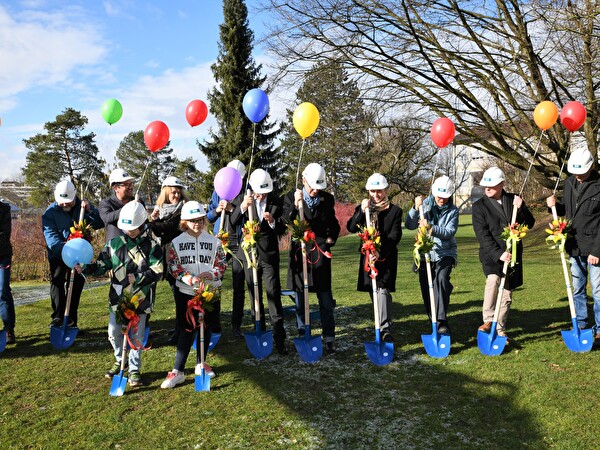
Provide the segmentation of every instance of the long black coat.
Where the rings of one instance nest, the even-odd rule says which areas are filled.
[[[264,220],[257,217],[257,212],[254,200],[251,206],[255,220],[260,219],[260,239],[257,244],[257,251],[259,260],[273,265],[279,263],[279,236],[285,233],[286,228],[285,224],[281,218],[283,211],[281,198],[271,192],[267,195],[265,211],[271,213],[275,221],[275,227],[273,228]],[[244,197],[239,197],[234,200],[234,210],[231,214],[231,222],[235,228],[243,225],[249,218],[248,211],[242,213],[240,205]],[[244,260],[243,253],[238,253],[240,259]]]
[[[402,235],[402,209],[395,205],[390,205],[389,208],[378,213],[378,228],[381,238],[381,248],[379,254],[379,260],[374,264],[378,272],[377,279],[377,287],[387,289],[391,292],[395,292],[395,285],[397,273],[398,257],[398,252],[397,247]],[[368,292],[372,291],[372,282],[368,272],[364,271],[365,255],[361,253],[358,277],[357,290],[359,291]],[[366,216],[358,204],[353,215],[348,221],[346,226],[348,231],[352,233],[360,232],[359,225],[362,227],[366,226]],[[359,242],[359,251],[363,243]]]
[[[504,263],[498,259],[506,250],[506,242],[501,237],[504,229],[512,219],[512,213],[514,194],[510,194],[503,191],[502,196],[502,205],[487,197],[482,198],[473,204],[472,219],[475,233],[480,245],[479,256],[485,275],[495,274],[501,276]],[[522,240],[517,243],[517,259],[514,267],[508,269],[508,276],[505,287],[511,290],[523,285],[522,256]],[[535,223],[535,219],[524,203],[517,213],[516,223],[527,225],[530,229]]]
[[[600,256],[600,177],[597,171],[593,170],[588,179],[582,183],[579,194],[579,198],[576,197],[575,183],[578,183],[574,176],[570,176],[565,182],[564,186],[563,203],[556,205],[558,215],[566,215],[566,218],[572,220],[573,231],[570,233],[571,238],[566,241],[565,249],[570,256]]]
[[[328,251],[335,243],[339,235],[340,227],[334,211],[335,200],[333,196],[327,192],[319,191],[320,204],[312,211],[303,200],[305,217],[315,235],[315,241],[323,251]],[[307,253],[308,283],[310,292],[331,291],[331,260],[325,257],[312,245],[307,245]],[[287,287],[298,292],[303,291],[303,272],[301,246],[291,241],[288,265]],[[283,197],[283,218],[286,223],[291,223],[295,219],[299,218],[299,213],[294,204],[294,190]],[[325,244],[326,238],[331,238],[333,243]]]

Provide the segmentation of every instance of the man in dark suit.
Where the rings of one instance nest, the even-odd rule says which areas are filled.
[[[312,163],[307,165],[302,174],[303,187],[290,192],[283,198],[283,218],[287,223],[291,223],[298,218],[300,204],[302,204],[305,218],[315,236],[315,244],[307,245],[308,279],[309,291],[317,294],[322,327],[322,332],[326,351],[330,353],[334,352],[335,329],[334,310],[335,303],[332,294],[332,283],[331,260],[324,253],[334,246],[340,231],[340,226],[335,214],[335,198],[329,193],[323,191],[327,186],[324,169],[318,163]],[[304,332],[304,318],[303,271],[302,256],[299,243],[292,242],[290,246],[287,287],[297,292],[297,296],[300,300],[297,306],[297,318],[300,325],[298,330],[301,336]]]
[[[489,334],[491,329],[504,262],[511,262],[512,255],[507,248],[506,242],[501,236],[505,227],[509,225],[512,219],[513,207],[518,209],[516,223],[533,227],[535,220],[523,201],[518,195],[508,193],[504,191],[505,175],[499,167],[491,167],[484,172],[480,185],[484,188],[485,196],[473,204],[472,219],[475,233],[480,245],[479,256],[486,279],[483,307],[483,324],[478,329]],[[522,242],[518,241],[517,246],[516,264],[509,269],[502,296],[499,316],[497,323],[497,335],[506,337],[505,330],[506,322],[512,299],[512,291],[523,284],[522,255]]]
[[[547,197],[547,203],[548,207],[556,206],[558,215],[565,215],[572,224],[572,231],[565,245],[565,251],[569,254],[573,289],[573,294],[578,324],[579,328],[584,329],[588,324],[588,314],[586,286],[589,278],[594,302],[594,325],[596,329],[596,342],[600,342],[600,284],[600,176],[594,166],[594,160],[590,151],[585,147],[573,151],[568,161],[568,170],[572,175],[565,180],[564,185],[563,203],[557,203],[555,196]]]
[[[286,336],[283,321],[283,311],[281,297],[281,288],[279,274],[279,246],[278,237],[285,232],[285,224],[281,221],[282,209],[281,200],[273,192],[273,183],[269,174],[264,169],[257,169],[250,174],[249,183],[253,193],[248,192],[234,210],[231,216],[232,223],[237,227],[246,223],[249,219],[251,210],[253,219],[258,221],[260,229],[260,238],[256,244],[258,285],[261,327],[265,329],[265,322],[264,307],[262,299],[262,279],[264,279],[271,322],[274,331],[273,335],[276,348],[280,354],[288,354],[285,344]],[[245,278],[253,306],[254,304],[254,289],[253,270],[249,263],[245,265]],[[237,253],[240,259],[246,260],[242,250]],[[252,312],[254,317],[254,306]]]

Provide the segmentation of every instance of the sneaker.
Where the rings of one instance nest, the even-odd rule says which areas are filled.
[[[140,374],[139,371],[133,371],[129,373],[128,381],[130,386],[134,387],[143,386],[143,382]]]
[[[165,389],[174,388],[176,385],[181,384],[185,381],[185,377],[184,372],[180,371],[176,373],[172,371],[168,373],[166,379],[162,383],[160,388]]]
[[[384,331],[382,335],[382,341],[388,343],[393,343],[394,341],[393,337],[390,332]]]
[[[119,374],[121,369],[121,365],[120,362],[115,362],[111,368],[106,372],[105,377],[105,378],[110,379],[112,379],[115,375]],[[124,369],[127,370],[127,364]]]
[[[326,349],[327,353],[335,353],[336,349],[335,351],[334,343],[332,342],[326,342],[325,347],[325,351]]]
[[[438,334],[446,335],[450,335],[450,329],[446,321],[438,321],[438,326],[437,331],[438,329]]]
[[[210,379],[214,379],[216,375],[214,371],[211,366],[210,366],[206,363],[204,363],[204,370],[206,375],[208,375]],[[199,363],[195,367],[195,375],[201,375],[201,371],[202,367]]]
[[[14,331],[12,330],[6,330],[6,345],[15,344],[15,338]]]
[[[478,331],[480,331],[488,333],[491,331],[492,322],[485,322],[485,323],[481,325],[478,329]]]

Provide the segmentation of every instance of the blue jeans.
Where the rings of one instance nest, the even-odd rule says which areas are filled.
[[[588,320],[587,299],[586,287],[589,275],[590,282],[592,289],[592,295],[594,302],[593,311],[594,309],[595,326],[600,328],[600,266],[587,264],[587,256],[577,256],[575,257],[570,257],[571,276],[572,277],[574,301],[578,325],[581,329],[586,328]]]
[[[116,321],[116,314],[112,311],[110,311],[108,330],[108,338],[114,350],[114,356],[117,363],[121,363],[124,340],[124,335],[121,330],[121,324]],[[129,368],[129,372],[137,371],[139,372],[141,368],[141,356],[142,350],[133,350],[128,346],[127,353]],[[143,343],[144,338],[147,314],[139,314],[139,318],[138,329],[136,333],[130,336],[131,341],[136,345],[136,343]]]
[[[0,260],[0,317],[2,320],[4,325],[4,329],[14,331],[15,321],[15,315],[14,302],[10,285],[10,268],[11,260],[9,258],[4,260]]]

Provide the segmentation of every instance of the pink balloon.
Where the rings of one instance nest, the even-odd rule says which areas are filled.
[[[239,172],[235,169],[231,167],[224,167],[217,172],[214,179],[214,188],[218,196],[228,201],[232,200],[240,193],[242,186],[242,178]]]
[[[455,134],[455,127],[452,121],[445,117],[443,117],[438,119],[433,123],[430,134],[433,142],[437,147],[442,148],[446,147],[453,141]]]
[[[560,113],[560,118],[561,122],[565,128],[572,132],[577,131],[584,123],[586,119],[587,114],[586,109],[580,102],[576,101],[570,101],[563,106]]]
[[[188,105],[186,109],[186,119],[190,125],[190,126],[194,127],[199,125],[205,121],[208,115],[208,109],[206,104],[201,100],[192,100]]]
[[[147,146],[152,153],[154,153],[164,148],[167,144],[169,140],[170,136],[170,132],[168,126],[164,122],[160,121],[152,121],[146,128],[144,134],[144,140]]]

